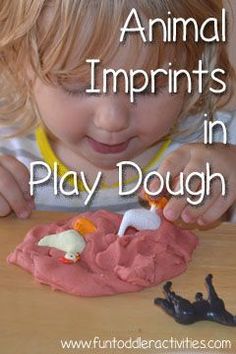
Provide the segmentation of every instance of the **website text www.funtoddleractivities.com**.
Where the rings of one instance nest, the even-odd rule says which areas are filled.
[[[93,350],[95,349],[99,350],[110,349],[127,350],[132,349],[151,350],[149,349],[156,350],[212,350],[232,349],[232,345],[231,341],[226,339],[202,339],[200,340],[187,337],[179,339],[173,337],[164,339],[145,339],[140,336],[135,338],[131,337],[124,339],[119,339],[115,337],[105,339],[98,336],[88,339],[60,339],[60,347],[65,350],[78,350],[89,349]]]

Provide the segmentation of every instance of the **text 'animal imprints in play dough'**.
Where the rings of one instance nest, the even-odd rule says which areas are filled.
[[[161,218],[157,213],[157,209],[163,209],[168,201],[165,197],[158,198],[154,199],[150,198],[145,192],[144,199],[148,202],[150,206],[150,210],[142,209],[131,209],[125,212],[118,232],[118,236],[121,237],[125,234],[125,232],[128,227],[132,227],[139,231],[144,230],[157,230],[160,226],[161,222]]]
[[[65,252],[65,256],[59,259],[61,262],[69,264],[78,262],[80,258],[80,255],[83,251],[86,245],[86,243],[84,239],[77,231],[73,230],[68,230],[55,234],[47,235],[42,238],[38,243],[38,247],[39,246],[53,247],[57,249]]]

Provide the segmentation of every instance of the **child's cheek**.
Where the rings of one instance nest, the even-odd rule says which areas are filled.
[[[166,135],[174,126],[177,120],[182,109],[184,100],[182,95],[178,95],[172,96],[167,93],[153,98],[144,98],[137,106],[135,110],[135,114],[139,131],[143,136],[148,138],[153,137],[154,141],[159,139]]]
[[[86,133],[88,129],[90,112],[89,105],[85,104],[82,100],[73,98],[73,100],[57,89],[52,88],[42,84],[38,84],[35,89],[35,97],[37,105],[39,110],[40,116],[43,122],[52,133],[56,136],[60,137],[64,137],[73,141],[78,139],[78,137]]]

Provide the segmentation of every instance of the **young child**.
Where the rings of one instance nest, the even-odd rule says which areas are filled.
[[[121,161],[135,161],[145,172],[157,170],[164,176],[167,170],[175,177],[182,171],[187,174],[193,171],[204,171],[206,162],[210,163],[214,170],[223,174],[228,182],[228,195],[222,198],[219,181],[214,182],[211,194],[198,208],[187,204],[186,196],[170,199],[164,210],[164,214],[171,222],[181,217],[187,222],[197,222],[201,225],[212,222],[220,217],[234,204],[236,197],[236,147],[232,145],[215,144],[211,146],[204,145],[196,133],[202,131],[204,112],[227,123],[229,134],[236,127],[233,114],[215,112],[227,102],[229,94],[222,97],[209,93],[210,79],[205,77],[203,95],[195,92],[192,96],[186,92],[186,80],[182,80],[177,94],[169,94],[166,80],[160,80],[158,94],[148,92],[136,96],[134,104],[130,102],[121,85],[118,93],[91,95],[85,93],[86,88],[90,87],[90,67],[85,59],[98,58],[102,61],[97,74],[97,87],[102,87],[100,68],[144,69],[148,70],[164,67],[171,61],[174,69],[184,68],[190,72],[196,67],[199,60],[204,58],[205,68],[209,70],[219,67],[226,70],[225,80],[230,90],[234,72],[228,59],[225,44],[195,43],[190,35],[186,42],[164,44],[161,40],[160,26],[155,28],[153,43],[145,45],[137,34],[128,36],[124,44],[119,42],[120,31],[133,7],[137,10],[144,24],[150,19],[159,17],[167,20],[169,10],[173,17],[194,18],[200,24],[211,15],[219,19],[223,5],[221,0],[190,1],[150,0],[135,1],[49,0],[2,0],[0,7],[0,120],[1,128],[0,155],[0,216],[6,216],[12,211],[20,218],[27,218],[36,204],[36,209],[78,211],[105,208],[116,211],[134,207],[137,203],[137,195],[127,198],[118,195],[118,171],[116,164]],[[84,172],[91,186],[100,170],[103,174],[103,179],[94,198],[86,206],[87,190],[79,178],[78,187],[80,193],[66,196],[61,193],[55,194],[55,189],[60,183],[55,168],[50,180],[38,185],[32,198],[29,192],[30,164],[35,161],[45,161],[52,170],[56,161],[60,177],[69,171]],[[137,182],[136,171],[130,168],[126,172],[126,188],[131,190]],[[50,172],[42,164],[35,172],[35,180],[47,176]],[[66,184],[69,195],[76,188],[72,180]],[[230,136],[230,144],[235,143]]]

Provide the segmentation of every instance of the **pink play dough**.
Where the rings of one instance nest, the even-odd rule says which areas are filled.
[[[116,235],[121,221],[122,215],[102,210],[94,212],[88,212],[80,215],[90,219],[97,227],[97,232],[85,236],[87,244],[79,262],[74,264],[62,264],[57,259],[65,254],[61,251],[54,248],[37,246],[38,241],[46,235],[63,231],[72,228],[73,222],[78,216],[52,224],[39,225],[30,230],[21,244],[17,246],[14,252],[8,256],[8,262],[15,264],[32,273],[39,282],[50,285],[53,289],[57,289],[71,294],[83,296],[92,296],[111,295],[122,293],[133,292],[156,285],[163,281],[174,277],[185,271],[193,251],[198,243],[197,237],[189,231],[181,229],[165,220],[164,219],[158,231],[143,231],[129,230],[125,236],[120,238]]]

